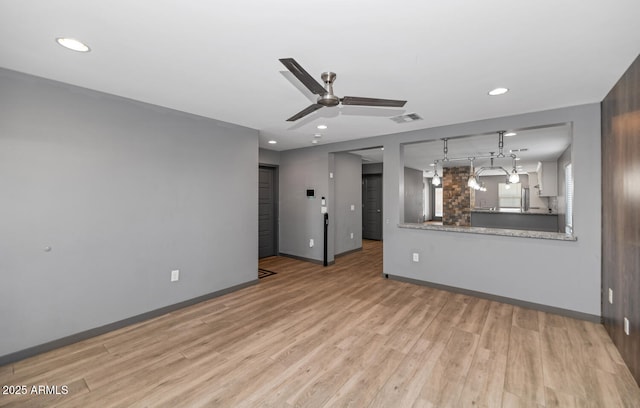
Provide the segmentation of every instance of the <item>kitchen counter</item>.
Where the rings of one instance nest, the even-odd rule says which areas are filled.
[[[577,241],[577,237],[569,234],[554,232],[523,230],[496,228],[468,227],[450,226],[427,224],[398,224],[399,228],[450,232],[506,236],[513,237],[543,239],[567,241]]]

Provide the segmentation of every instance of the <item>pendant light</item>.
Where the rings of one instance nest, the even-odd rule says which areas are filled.
[[[432,183],[434,186],[438,186],[441,184],[441,180],[437,172],[437,168],[436,166],[435,173],[432,179]],[[437,167],[437,162],[436,165]]]
[[[448,138],[444,138],[443,141],[443,153],[444,155],[442,160],[443,162],[447,162],[449,161],[448,154]],[[432,184],[435,186],[439,186],[441,183],[441,179],[437,172],[437,168],[438,160],[437,160],[433,163],[435,163],[435,173],[433,178],[432,179]]]
[[[470,158],[470,173],[467,184],[468,186],[469,187],[479,191],[480,187],[480,186],[475,176],[474,170],[474,166],[473,164],[474,158]]]
[[[509,176],[509,182],[512,183],[518,183],[520,180],[519,176],[517,172],[515,159],[515,155],[513,156],[512,157],[512,166],[513,168],[511,173]]]

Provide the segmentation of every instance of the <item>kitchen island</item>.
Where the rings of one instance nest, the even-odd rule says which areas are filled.
[[[485,228],[498,228],[533,231],[559,232],[558,213],[551,213],[540,210],[533,210],[523,211],[519,209],[492,209],[476,208],[471,210],[471,226]]]

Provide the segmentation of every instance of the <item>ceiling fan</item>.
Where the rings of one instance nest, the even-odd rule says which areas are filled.
[[[331,107],[336,106],[341,103],[345,105],[373,106],[382,107],[403,107],[407,101],[401,100],[382,99],[374,98],[346,96],[341,98],[333,94],[333,84],[337,75],[333,72],[325,72],[320,75],[324,83],[324,87],[317,81],[299,64],[292,58],[284,58],[279,60],[294,76],[314,94],[319,95],[316,103],[311,105],[286,120],[289,121],[295,121],[314,112],[323,107]]]

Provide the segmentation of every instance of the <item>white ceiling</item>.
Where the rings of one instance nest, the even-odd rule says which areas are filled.
[[[309,146],[318,124],[329,125],[322,133],[321,144],[417,129],[601,101],[640,52],[640,24],[636,23],[640,8],[639,0],[540,0],[527,2],[507,0],[463,1],[373,0],[363,1],[235,0],[197,1],[159,0],[113,1],[62,0],[0,0],[0,67],[2,67],[253,128],[260,131],[260,146],[280,150]],[[311,104],[308,94],[277,59],[293,56],[318,82],[321,71],[336,71],[335,93],[340,96],[358,96],[409,100],[403,109],[343,107],[324,108],[294,124],[284,120]],[[92,52],[83,54],[64,49],[53,41],[62,36],[78,38],[91,46]],[[387,116],[414,112],[425,120],[400,124],[390,121]],[[501,97],[489,97],[486,92],[500,85],[512,90]],[[277,145],[267,145],[269,138],[279,141]]]

